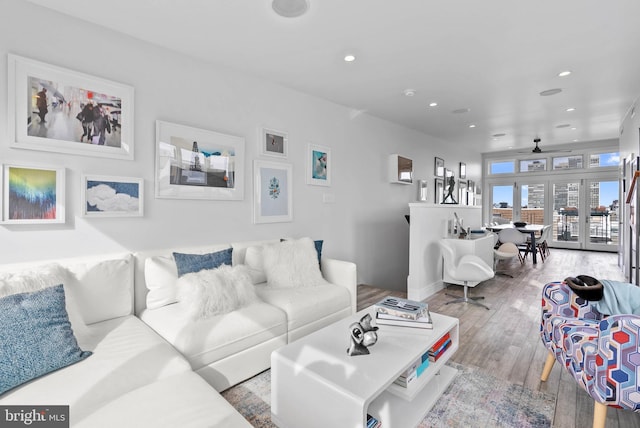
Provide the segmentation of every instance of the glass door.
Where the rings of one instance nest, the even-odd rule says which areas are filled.
[[[554,247],[568,248],[572,248],[576,249],[581,248],[581,238],[583,236],[583,224],[580,220],[581,184],[579,180],[563,182],[556,182],[552,184],[553,190],[552,194],[553,200],[552,223],[552,242]]]
[[[491,208],[492,206],[490,223],[508,223],[512,221],[514,217],[514,206],[513,202],[514,198],[514,187],[512,183],[508,185],[492,185],[491,188]]]
[[[520,185],[520,207],[519,220],[527,223],[528,224],[545,224],[545,183],[524,183]]]
[[[617,179],[610,180],[586,180],[587,197],[588,207],[588,215],[585,220],[586,237],[585,248],[592,250],[609,251],[617,251],[619,242],[619,183]]]

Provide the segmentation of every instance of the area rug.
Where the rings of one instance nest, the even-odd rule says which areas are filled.
[[[465,367],[451,362],[446,364],[459,370],[453,382],[419,425],[420,428],[435,427],[511,427],[525,428],[551,427],[555,404],[555,397],[548,393],[533,391],[518,385],[499,379],[473,368]],[[263,428],[276,427],[271,423],[270,412],[270,371],[268,370],[226,391],[222,394],[254,427]]]

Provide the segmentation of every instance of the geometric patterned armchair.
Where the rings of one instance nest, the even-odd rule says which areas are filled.
[[[616,315],[604,317],[594,309],[589,302],[577,296],[566,283],[554,282],[544,286],[542,294],[542,313],[540,331],[542,342],[549,351],[542,375],[541,380],[546,381],[556,360],[565,368],[594,401],[594,428],[604,428],[607,406],[635,411],[640,411],[640,316],[632,315]]]

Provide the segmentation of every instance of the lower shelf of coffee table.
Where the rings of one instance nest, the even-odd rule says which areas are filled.
[[[457,370],[451,367],[443,365],[439,371],[421,390],[412,400],[407,400],[396,395],[388,391],[384,391],[369,404],[368,413],[380,420],[385,428],[416,426],[433,407],[442,394],[455,378]]]

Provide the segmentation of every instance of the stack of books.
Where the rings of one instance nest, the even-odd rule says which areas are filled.
[[[445,352],[451,345],[452,341],[449,332],[448,332],[440,338],[433,346],[428,352],[428,359],[432,362],[436,362]]]
[[[378,428],[382,426],[381,422],[379,421],[374,417],[369,414],[367,414],[367,428]]]
[[[428,329],[433,329],[433,323],[429,312],[427,303],[414,301],[395,297],[387,297],[374,305],[376,312],[376,323],[380,325],[390,325]]]
[[[398,385],[406,388],[415,380],[420,377],[429,365],[430,360],[429,360],[428,352],[421,356],[421,358],[417,360],[403,373],[393,382]]]

